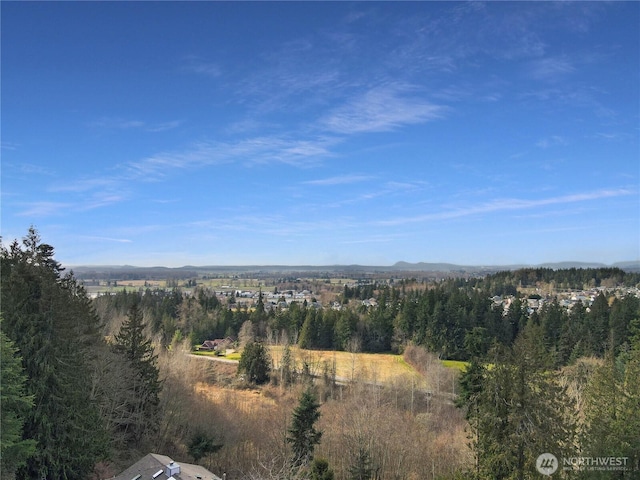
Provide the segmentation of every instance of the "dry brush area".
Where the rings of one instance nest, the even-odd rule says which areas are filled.
[[[393,479],[430,479],[452,473],[472,462],[462,413],[450,403],[427,394],[425,388],[435,382],[445,384],[450,373],[426,352],[414,355],[411,359],[420,361],[428,376],[420,375],[402,359],[392,356],[359,354],[354,358],[347,353],[341,360],[332,352],[305,352],[295,351],[296,362],[313,361],[318,369],[324,361],[334,361],[354,377],[343,385],[328,384],[320,378],[315,382],[322,403],[319,429],[324,433],[315,455],[327,459],[338,480],[348,478],[349,469],[361,448],[368,452],[376,478]],[[302,385],[283,386],[272,384],[257,388],[242,384],[235,376],[235,366],[188,356],[179,348],[160,353],[159,364],[165,381],[162,399],[164,413],[156,445],[149,446],[180,461],[193,461],[186,451],[189,437],[199,431],[209,432],[224,447],[199,462],[217,474],[227,473],[227,479],[280,479],[289,454],[285,437]],[[276,364],[280,355],[277,350],[272,353]],[[436,375],[448,376],[438,381]]]

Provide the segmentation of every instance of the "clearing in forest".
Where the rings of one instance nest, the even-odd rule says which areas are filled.
[[[311,375],[322,377],[326,372],[330,372],[335,364],[336,381],[348,381],[357,380],[374,383],[385,384],[392,384],[396,382],[401,382],[407,384],[413,384],[418,388],[423,388],[427,385],[425,378],[403,359],[402,355],[382,353],[378,354],[370,353],[353,353],[341,351],[303,350],[296,346],[290,346],[291,355],[298,371],[302,370],[304,362],[308,363]],[[284,348],[283,346],[269,346],[269,352],[277,369],[280,365]]]

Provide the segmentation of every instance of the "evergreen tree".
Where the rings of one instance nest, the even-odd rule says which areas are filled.
[[[593,374],[588,383],[584,393],[585,428],[583,432],[582,445],[586,454],[592,456],[612,456],[629,458],[629,468],[633,470],[640,469],[640,402],[640,334],[631,339],[631,349],[624,364],[617,363],[611,351],[607,353],[604,363]],[[590,472],[588,478],[627,478],[624,472]]]
[[[317,339],[318,327],[316,311],[310,308],[307,313],[299,335],[298,344],[301,349],[310,349],[317,348]]]
[[[291,350],[289,344],[287,343],[284,348],[282,357],[280,365],[280,382],[282,386],[287,387],[292,383],[293,379],[293,360],[291,354]]]
[[[33,406],[33,398],[25,393],[26,378],[21,362],[21,357],[17,355],[17,350],[4,332],[0,331],[0,413],[1,417],[0,428],[0,472],[3,479],[13,479],[17,468],[23,466],[28,458],[35,452],[35,440],[22,440],[25,417],[31,410]]]
[[[462,373],[459,379],[459,394],[454,404],[459,408],[463,408],[465,412],[465,418],[469,422],[471,430],[471,434],[470,438],[472,446],[480,446],[480,406],[481,396],[487,370],[476,355],[474,356],[469,365]],[[478,455],[476,455],[476,473],[479,473],[479,468]]]
[[[258,299],[256,303],[255,307],[251,314],[251,319],[254,324],[258,324],[266,319],[267,315],[265,310],[262,291],[260,289]]]
[[[630,325],[634,318],[640,317],[640,299],[633,295],[627,295],[620,299],[614,299],[610,312],[610,321],[609,325],[612,336],[616,356],[624,346],[628,347],[629,343]]]
[[[610,310],[607,299],[601,291],[591,305],[585,319],[586,321],[587,346],[587,350],[599,356],[603,354],[606,346],[609,340],[609,315]]]
[[[363,445],[359,444],[352,464],[348,467],[349,479],[352,480],[370,480],[373,473],[370,451]]]
[[[516,341],[512,349],[505,352],[496,352],[493,368],[487,370],[478,398],[478,406],[470,421],[470,426],[475,438],[471,441],[477,460],[477,473],[480,478],[495,479],[523,479],[536,475],[535,462],[538,455],[544,452],[554,453],[558,458],[574,453],[574,430],[572,405],[563,388],[558,385],[549,371],[551,362],[540,350],[540,344],[524,333]]]
[[[519,335],[520,331],[524,328],[527,319],[526,310],[526,303],[521,301],[520,297],[516,296],[508,308],[505,320],[506,320],[508,328],[511,334],[511,336],[509,344],[512,344]]]
[[[114,351],[124,357],[133,370],[134,375],[130,389],[133,394],[129,399],[124,409],[126,411],[128,420],[121,425],[126,437],[136,445],[146,432],[153,431],[157,422],[161,384],[159,377],[159,371],[156,365],[157,360],[151,340],[145,336],[145,324],[143,320],[143,314],[137,302],[130,307],[127,319],[123,324],[115,338]]]
[[[18,478],[45,478],[78,479],[85,478],[92,472],[94,464],[106,455],[107,440],[97,407],[91,400],[91,350],[104,343],[98,332],[98,319],[83,289],[72,275],[62,276],[62,269],[53,257],[53,247],[42,243],[35,229],[31,228],[21,245],[16,241],[0,252],[1,298],[4,320],[2,328],[22,354],[24,371],[27,377],[26,393],[33,398],[35,407],[27,414],[22,438],[37,441],[37,449],[17,472]]]
[[[259,342],[251,342],[246,344],[241,356],[238,367],[238,374],[246,374],[246,379],[250,382],[258,384],[263,384],[269,381],[269,376],[271,368],[271,359],[267,350],[263,343]]]
[[[338,350],[347,350],[347,345],[352,336],[355,332],[357,323],[357,316],[351,309],[343,308],[340,312],[334,327],[334,334],[336,346]]]
[[[311,464],[310,473],[310,480],[334,480],[334,474],[333,470],[329,468],[328,460],[321,458],[315,458]]]
[[[319,406],[320,406],[310,386],[304,390],[299,399],[299,403],[293,413],[292,424],[288,431],[287,442],[291,444],[294,465],[307,465],[312,459],[315,446],[320,443],[322,432],[316,430],[315,425],[320,416]]]
[[[187,451],[194,459],[196,463],[205,456],[216,452],[221,449],[223,445],[216,442],[215,438],[210,434],[202,430],[197,430],[190,438],[187,447]]]

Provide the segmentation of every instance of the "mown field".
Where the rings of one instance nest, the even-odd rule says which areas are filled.
[[[402,355],[385,353],[353,353],[341,351],[313,350],[306,350],[292,345],[290,351],[296,370],[301,371],[305,361],[312,375],[320,377],[326,373],[331,373],[335,367],[336,379],[340,381],[360,380],[365,382],[382,384],[401,383],[412,385],[416,388],[430,388],[437,387],[438,380],[433,380],[438,376],[442,377],[442,371],[449,373],[447,383],[453,392],[456,388],[451,385],[451,376],[455,377],[466,369],[468,363],[460,361],[430,359],[429,364],[421,368],[422,373],[406,361]],[[283,354],[284,346],[268,346],[274,368],[279,368]],[[201,356],[223,358],[229,360],[240,360],[241,352],[235,351],[229,355],[219,357],[213,352],[192,352]]]
[[[335,364],[336,377],[340,380],[348,381],[356,379],[386,384],[401,380],[409,384],[414,383],[417,388],[426,387],[425,379],[410,365],[405,361],[401,355],[388,354],[354,353],[338,351],[305,350],[292,346],[291,353],[297,368],[301,369],[304,362],[308,364],[312,374],[322,376],[325,367],[331,370]],[[276,368],[279,366],[282,357],[284,346],[271,346],[269,350]]]

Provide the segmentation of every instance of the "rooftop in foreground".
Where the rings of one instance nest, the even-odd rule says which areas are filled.
[[[170,457],[158,454],[150,453],[135,463],[130,467],[112,479],[115,480],[164,480],[168,479],[179,480],[223,480],[200,465],[174,462]]]

